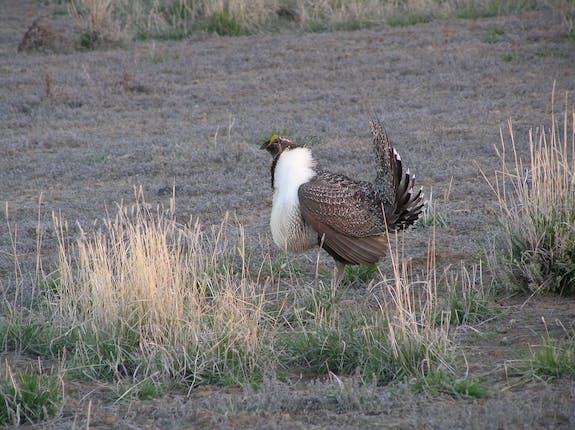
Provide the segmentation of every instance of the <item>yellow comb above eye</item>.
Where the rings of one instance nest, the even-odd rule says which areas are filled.
[[[271,144],[277,143],[279,140],[279,136],[276,134],[275,134],[270,137],[269,142]]]

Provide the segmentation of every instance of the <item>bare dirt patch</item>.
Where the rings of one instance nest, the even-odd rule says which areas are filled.
[[[33,280],[38,227],[43,230],[42,254],[48,267],[56,246],[50,216],[56,210],[73,225],[77,220],[87,227],[121,201],[134,201],[134,187],[142,187],[149,204],[167,204],[175,185],[178,215],[183,220],[192,215],[206,224],[218,224],[228,210],[245,226],[250,248],[277,256],[268,231],[270,191],[268,155],[258,150],[259,139],[274,130],[289,130],[296,138],[310,143],[322,165],[361,179],[371,179],[367,107],[380,111],[392,140],[428,194],[431,188],[446,225],[436,229],[438,263],[444,265],[477,260],[491,239],[497,221],[494,196],[479,171],[491,176],[499,163],[494,147],[499,141],[499,130],[512,117],[517,139],[523,139],[528,150],[527,130],[550,120],[552,86],[555,81],[557,98],[575,90],[575,44],[562,31],[560,18],[546,11],[478,20],[447,20],[387,30],[307,34],[265,34],[233,38],[199,35],[183,41],[134,42],[117,49],[52,53],[16,51],[27,28],[37,16],[49,12],[35,1],[4,1],[0,22],[0,196],[12,225],[17,224],[17,250],[22,278]],[[53,427],[85,427],[88,419],[92,428],[367,428],[574,428],[575,385],[571,379],[547,383],[519,383],[508,376],[510,366],[549,330],[557,330],[556,320],[572,329],[575,319],[573,299],[550,298],[518,298],[501,304],[501,317],[460,335],[471,372],[490,380],[489,399],[467,401],[416,395],[400,388],[362,387],[342,401],[330,379],[293,386],[271,381],[261,394],[238,388],[203,387],[188,393],[174,393],[157,400],[113,402],[106,385],[70,383],[62,416],[47,425]],[[5,213],[0,220],[0,273],[2,289],[9,289],[17,271]],[[418,230],[407,233],[406,249],[416,264],[425,262],[427,236]],[[302,267],[314,263],[301,257]]]

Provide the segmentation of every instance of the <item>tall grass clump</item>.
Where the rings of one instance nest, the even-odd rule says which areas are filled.
[[[115,45],[125,39],[123,27],[117,13],[116,13],[113,0],[70,0],[69,5],[69,10],[70,14],[81,29],[81,34],[79,43],[82,48],[91,49],[101,46]]]
[[[433,237],[428,250],[427,268],[423,277],[414,275],[408,261],[397,251],[390,253],[391,265],[393,273],[389,280],[384,277],[379,287],[385,290],[381,292],[382,299],[378,304],[377,319],[387,336],[387,348],[390,360],[394,365],[394,374],[422,380],[438,375],[454,375],[453,357],[449,335],[449,315],[439,310],[438,281],[436,277],[435,245]]]
[[[57,327],[61,337],[74,337],[74,346],[68,351],[69,367],[81,376],[95,379],[152,378],[162,381],[188,384],[215,383],[233,384],[259,378],[271,361],[270,338],[274,325],[263,310],[264,290],[245,273],[247,265],[242,228],[224,220],[220,226],[206,231],[197,221],[186,225],[177,224],[174,216],[162,210],[151,212],[139,203],[132,208],[120,207],[116,216],[105,218],[101,226],[91,233],[83,232],[77,240],[71,243],[66,240],[65,225],[57,216],[55,220],[59,233],[59,282],[48,292],[46,308],[52,326]]]
[[[565,295],[575,295],[575,112],[566,108],[564,114],[559,118],[552,112],[550,126],[529,130],[527,146],[528,152],[526,157],[522,157],[524,147],[516,142],[511,121],[509,124],[509,143],[501,136],[501,146],[498,152],[501,163],[501,169],[491,184],[498,200],[500,211],[501,230],[497,236],[492,260],[500,282],[505,288],[518,289],[531,293],[541,293],[550,292]],[[507,154],[511,149],[511,157]]]
[[[407,260],[396,247],[390,256],[393,273],[389,278],[381,273],[370,283],[368,297],[353,303],[343,303],[333,288],[322,284],[315,288],[309,305],[300,307],[290,335],[285,340],[286,352],[292,366],[306,368],[314,373],[359,374],[365,382],[387,383],[400,380],[427,380],[432,376],[442,375],[454,380],[453,356],[449,336],[449,324],[447,320],[437,321],[438,308],[437,281],[435,277],[435,260],[431,249],[426,274],[423,278],[414,276]],[[318,294],[323,290],[328,294]]]

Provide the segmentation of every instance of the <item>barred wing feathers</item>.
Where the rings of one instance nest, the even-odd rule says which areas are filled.
[[[310,181],[301,185],[298,190],[301,215],[318,232],[326,250],[335,258],[350,264],[375,264],[380,258],[386,254],[388,245],[385,226],[381,214],[381,206],[376,202],[372,183],[355,181],[342,175],[322,171]]]

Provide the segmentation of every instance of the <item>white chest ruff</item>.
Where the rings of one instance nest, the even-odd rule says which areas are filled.
[[[303,220],[300,212],[298,196],[298,189],[300,185],[310,180],[315,174],[314,168],[315,164],[309,149],[305,148],[295,148],[283,152],[279,157],[274,174],[274,188],[273,202],[270,223],[273,240],[280,249],[292,253],[300,253],[316,245],[318,238],[317,232]]]

